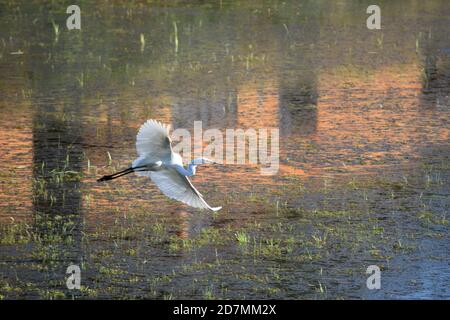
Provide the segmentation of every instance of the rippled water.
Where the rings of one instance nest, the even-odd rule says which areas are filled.
[[[67,31],[65,6],[36,1],[0,2],[0,233],[0,298],[287,298],[449,298],[449,139],[450,45],[448,29],[450,7],[446,1],[382,1],[382,30],[368,30],[365,23],[368,1],[263,1],[255,3],[232,1],[159,4],[82,3],[82,31]],[[165,198],[149,180],[132,176],[101,184],[95,182],[99,176],[127,167],[136,155],[134,141],[139,125],[150,118],[193,131],[194,121],[202,121],[203,128],[280,128],[280,171],[274,176],[260,175],[260,166],[228,164],[200,167],[193,181],[211,205],[224,205],[218,215],[201,212]],[[82,271],[82,291],[70,291],[65,287],[66,269],[69,264],[79,264]],[[382,267],[382,289],[366,289],[366,267],[373,264]]]

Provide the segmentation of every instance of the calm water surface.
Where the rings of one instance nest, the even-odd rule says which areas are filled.
[[[365,23],[369,1],[232,1],[159,4],[82,2],[82,31],[68,31],[65,26],[67,5],[36,1],[0,1],[0,298],[155,298],[159,299],[240,298],[323,299],[450,298],[449,243],[449,180],[450,6],[447,1],[378,1],[382,9],[382,30],[368,30]],[[135,157],[134,139],[140,125],[150,117],[192,131],[194,122],[201,120],[204,128],[280,128],[280,171],[272,176],[261,175],[259,166],[225,164],[200,168],[192,180],[211,205],[225,206],[217,215],[201,212],[165,198],[151,182],[131,175],[104,185],[95,182],[99,176],[127,167]],[[69,264],[81,265],[82,290],[72,292],[65,287],[66,269]],[[366,289],[366,267],[375,263],[382,269],[382,289]]]

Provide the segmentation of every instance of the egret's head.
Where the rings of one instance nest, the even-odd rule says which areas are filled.
[[[210,159],[202,157],[203,158],[196,158],[192,160],[192,164],[194,165],[211,164],[215,164],[216,162]]]

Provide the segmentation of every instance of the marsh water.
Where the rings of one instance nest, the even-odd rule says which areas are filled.
[[[165,3],[84,1],[81,7],[81,30],[66,30],[66,7],[73,3],[30,1],[0,1],[0,299],[124,298],[189,299],[269,298],[290,299],[377,299],[450,298],[449,183],[450,4],[443,1],[381,1],[382,30],[366,29],[368,1],[202,1]],[[96,183],[98,177],[128,167],[136,156],[135,137],[140,125],[150,117],[179,128],[193,129],[194,121],[202,121],[204,130],[211,128],[279,128],[280,166],[276,175],[261,175],[260,166],[228,163],[200,167],[192,181],[210,204],[224,206],[217,214],[200,211],[166,198],[149,179],[129,175],[110,183]],[[68,290],[66,268],[73,263],[81,268],[81,289]],[[381,271],[381,289],[369,290],[366,285],[368,265],[377,265]]]

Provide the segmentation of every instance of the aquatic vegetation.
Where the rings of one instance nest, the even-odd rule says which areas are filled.
[[[442,214],[435,213],[428,211],[423,211],[418,213],[418,217],[422,223],[424,223],[426,226],[435,225],[449,226],[449,221],[447,217],[447,213],[443,212]]]
[[[116,268],[113,268],[102,266],[99,268],[99,272],[104,275],[111,276],[115,276],[120,275],[124,273],[124,271]]]
[[[24,244],[30,242],[34,236],[30,233],[31,229],[29,225],[25,223],[11,223],[6,225],[2,225],[0,231],[0,244],[5,245],[20,244]]]
[[[247,245],[249,241],[249,238],[247,234],[243,231],[239,231],[235,233],[235,235],[236,239],[240,245]]]
[[[384,33],[365,33],[359,17],[340,13],[339,4],[316,2],[285,1],[281,3],[263,2],[256,5],[244,2],[216,3],[127,3],[118,11],[113,3],[83,3],[83,20],[90,32],[68,33],[61,18],[65,12],[64,4],[54,3],[43,16],[36,3],[4,3],[2,32],[8,36],[0,40],[0,60],[2,67],[0,106],[4,112],[0,122],[2,130],[0,185],[0,299],[281,299],[404,298],[414,285],[419,297],[447,298],[447,274],[435,276],[448,261],[448,196],[449,192],[448,129],[448,70],[445,25],[435,19],[448,14],[448,7],[434,1],[412,8],[402,9],[398,19],[390,19],[389,38]],[[206,197],[225,206],[219,213],[206,214],[167,199],[144,178],[126,179],[114,186],[95,183],[99,176],[128,168],[135,152],[134,135],[141,121],[151,118],[190,129],[194,120],[200,120],[209,128],[280,128],[280,170],[275,176],[260,176],[258,167],[224,164],[204,171],[195,180]],[[376,293],[364,290],[366,266],[376,264],[383,272],[383,290]],[[81,290],[68,290],[65,271],[70,264],[81,266]],[[404,28],[412,18],[421,16],[417,23],[405,35]],[[386,2],[388,12],[399,13],[397,5]],[[389,276],[401,269],[402,277]],[[414,279],[419,271],[423,279]]]

